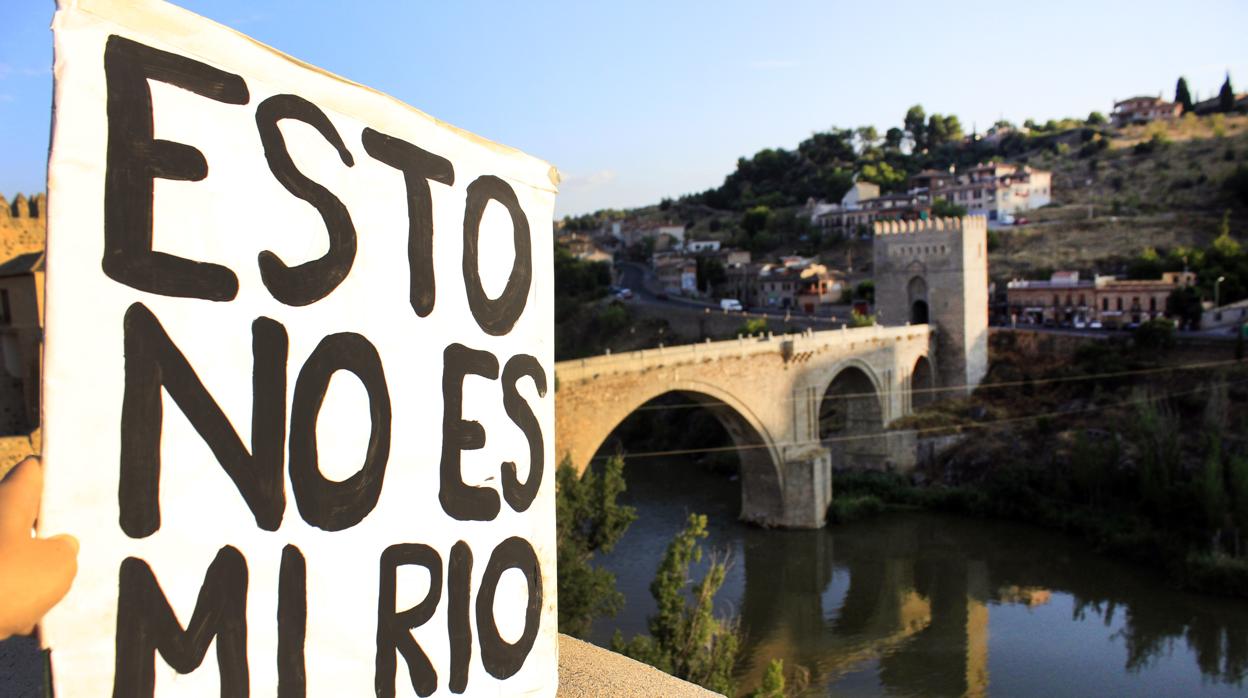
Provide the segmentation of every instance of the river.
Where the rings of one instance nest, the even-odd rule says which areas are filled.
[[[790,695],[984,696],[1127,695],[1176,696],[1242,694],[1248,669],[1248,602],[1175,592],[1153,571],[1102,558],[1078,540],[1025,525],[925,513],[889,513],[868,521],[815,531],[765,530],[736,522],[739,483],[688,462],[638,458],[627,465],[628,490],[622,499],[637,509],[638,517],[614,552],[596,560],[614,572],[627,604],[617,618],[597,621],[590,639],[606,647],[617,628],[626,636],[646,630],[646,617],[656,609],[647,589],[666,546],[691,511],[709,515],[707,548],[729,555],[731,567],[716,602],[721,613],[738,613],[746,635],[738,677],[741,691],[757,686],[770,659],[783,658],[790,683]]]

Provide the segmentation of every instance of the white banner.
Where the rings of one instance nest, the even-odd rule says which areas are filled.
[[[448,126],[385,95],[319,71],[189,12],[152,0],[64,0],[55,18],[55,120],[50,165],[43,420],[46,481],[40,528],[74,534],[82,544],[74,588],[43,624],[57,696],[554,695],[557,681],[555,593],[551,224],[557,175],[546,163]]]

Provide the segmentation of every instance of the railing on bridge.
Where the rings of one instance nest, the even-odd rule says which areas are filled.
[[[634,370],[639,364],[681,362],[728,357],[742,358],[746,356],[785,352],[791,357],[824,348],[859,344],[867,342],[910,340],[934,335],[936,331],[933,325],[879,326],[875,326],[785,334],[768,333],[752,336],[740,336],[736,339],[662,347],[562,361],[556,364],[556,374],[561,380],[570,381],[623,370]]]

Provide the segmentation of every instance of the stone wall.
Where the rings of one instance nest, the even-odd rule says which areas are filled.
[[[0,195],[0,263],[22,254],[41,251],[45,248],[47,227],[46,208],[46,195],[37,194],[29,198],[19,193],[11,204],[4,196]]]
[[[29,454],[29,448],[23,449],[21,442],[29,443],[28,434],[37,421],[37,396],[37,385],[34,391],[28,389],[28,383],[38,381],[38,360],[18,366],[18,375],[13,375],[0,368],[0,435],[17,435],[13,445],[0,444],[0,468],[5,468],[21,458],[10,453]],[[11,203],[0,194],[0,265],[22,254],[41,252],[45,249],[47,224],[45,194],[37,194],[31,197],[18,193]],[[38,327],[41,323],[37,300],[33,311],[20,304],[21,297],[10,289],[14,325],[32,325],[33,334],[26,332],[11,338],[16,341],[8,350],[18,349],[22,356],[38,358]],[[17,331],[11,326],[5,331],[12,335]],[[33,319],[25,316],[35,314]]]

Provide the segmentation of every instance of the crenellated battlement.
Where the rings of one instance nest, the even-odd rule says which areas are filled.
[[[11,204],[4,196],[0,194],[0,218],[39,220],[46,218],[46,194],[39,193],[28,198],[23,194],[19,193]]]
[[[986,230],[986,218],[982,216],[968,216],[959,218],[943,218],[939,217],[922,220],[904,220],[878,221],[873,224],[875,236],[963,230]]]

